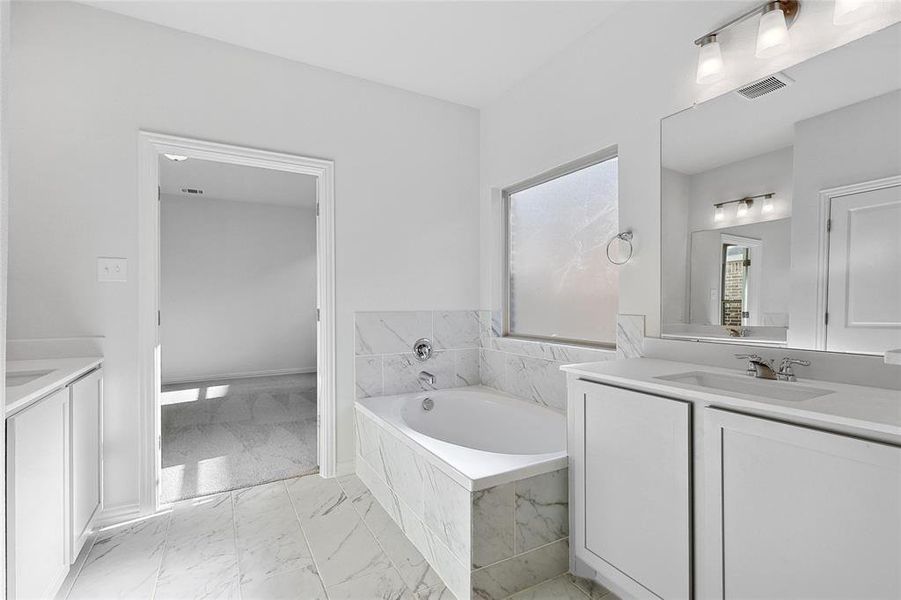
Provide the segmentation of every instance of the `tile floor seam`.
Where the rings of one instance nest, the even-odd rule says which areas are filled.
[[[63,600],[68,600],[71,595],[72,591],[75,587],[75,583],[77,582],[80,575],[83,570],[89,556],[98,538],[98,534],[95,532],[86,551],[84,560],[79,564],[78,568],[72,578],[72,582]]]
[[[293,498],[287,484],[287,479],[283,483],[291,506],[305,543],[310,554],[310,558],[316,571],[316,575],[320,582],[327,599],[330,598],[325,582],[322,578],[319,564],[312,550],[312,547],[309,542],[308,536],[298,512]],[[339,488],[341,487],[339,483]]]
[[[154,579],[152,591],[150,596],[151,600],[155,600],[157,592],[164,559],[168,553],[169,547],[169,537],[171,529],[172,517],[173,511],[170,510],[166,516],[167,520],[166,527],[166,531],[163,537],[163,550],[161,554]]]
[[[238,543],[236,508],[236,503],[234,490],[228,492],[232,515],[232,521],[233,537],[235,549],[235,563],[237,574],[237,585],[238,599],[243,600],[242,581],[242,576],[240,564],[240,553]]]
[[[390,566],[394,569],[400,580],[403,584],[405,589],[412,595],[416,592],[410,589],[404,580],[400,573],[400,571],[395,562],[385,550],[384,545],[366,521],[365,519],[358,509],[345,488],[339,480],[337,483],[349,501],[352,509],[358,517],[363,525],[373,538],[384,556],[386,557],[389,562]],[[372,501],[378,504],[378,500],[372,495]],[[406,535],[401,529],[401,533],[406,537]],[[431,570],[431,565],[428,566]]]

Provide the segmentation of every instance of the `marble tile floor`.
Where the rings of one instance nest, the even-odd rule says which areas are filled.
[[[62,598],[70,600],[191,600],[196,599],[285,600],[456,600],[355,475],[326,480],[316,475],[280,481],[176,503],[169,512],[99,532]],[[614,596],[596,584],[565,575],[514,595],[515,600],[613,600]]]
[[[211,494],[311,473],[317,471],[316,374],[300,374],[165,385],[162,390],[161,431],[162,472],[161,477],[161,498],[164,503]]]

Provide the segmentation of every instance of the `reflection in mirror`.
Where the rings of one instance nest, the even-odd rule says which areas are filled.
[[[782,85],[753,100],[732,92],[662,120],[662,328],[664,337],[873,354],[901,347],[901,24],[897,24],[774,75]]]

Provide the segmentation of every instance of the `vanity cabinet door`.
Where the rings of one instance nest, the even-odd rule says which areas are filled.
[[[691,475],[691,404],[671,399],[583,381],[581,387],[584,416],[584,548],[603,562],[598,570],[625,583],[636,595],[672,599],[691,597]]]
[[[68,572],[67,541],[68,502],[67,483],[67,419],[69,390],[62,389],[7,419],[7,554],[8,566],[7,577],[8,597],[16,599],[37,599],[52,598]]]
[[[70,475],[71,512],[70,561],[75,561],[89,534],[92,522],[100,507],[101,489],[101,476],[100,463],[101,457],[102,371],[98,369],[71,384],[70,409],[71,416]]]
[[[710,559],[719,572],[717,597],[733,599],[759,598],[880,599],[901,598],[901,448],[893,446],[707,407],[705,417],[707,495]]]

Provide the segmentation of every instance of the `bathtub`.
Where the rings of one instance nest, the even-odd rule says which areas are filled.
[[[568,489],[565,418],[561,413],[478,386],[363,399],[356,401],[357,475],[459,600],[471,598],[498,600],[565,572],[568,566]]]

